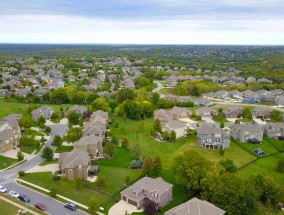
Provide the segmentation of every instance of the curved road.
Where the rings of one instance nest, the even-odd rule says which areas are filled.
[[[62,136],[66,133],[68,129],[68,125],[56,124],[50,126],[52,130],[50,138],[45,145],[37,155],[30,160],[21,165],[18,166],[12,169],[0,172],[0,184],[7,188],[8,192],[7,193],[11,190],[15,190],[17,192],[21,194],[26,194],[31,200],[29,205],[33,205],[38,202],[43,203],[47,208],[47,213],[54,215],[63,215],[67,214],[78,215],[85,215],[84,212],[78,210],[74,212],[64,208],[64,204],[52,198],[42,194],[38,192],[18,184],[14,180],[18,172],[21,171],[26,171],[38,165],[45,160],[41,157],[42,152],[44,148],[49,147],[54,148],[51,144],[55,135],[59,135]],[[31,207],[35,206],[28,206]]]

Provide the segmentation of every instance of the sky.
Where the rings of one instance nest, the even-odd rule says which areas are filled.
[[[0,43],[62,43],[91,44],[95,43],[112,44],[225,44],[266,45],[284,45],[284,0],[20,0],[19,0],[0,0]]]

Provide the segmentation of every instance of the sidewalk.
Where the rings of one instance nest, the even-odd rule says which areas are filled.
[[[25,207],[14,202],[1,196],[0,195],[0,199],[9,203],[13,205],[14,205],[20,209],[24,210],[24,212],[28,212],[35,215],[41,215],[29,209],[25,208]]]
[[[60,195],[58,195],[56,196],[68,202],[71,202],[85,209],[88,209],[88,206],[84,205],[74,201],[75,200],[72,200]],[[31,183],[18,178],[17,180],[18,182],[22,182],[29,185],[30,186],[34,187],[38,189],[46,192],[49,193],[50,191],[46,189]]]

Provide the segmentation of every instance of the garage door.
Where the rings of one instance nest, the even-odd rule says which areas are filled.
[[[126,197],[124,195],[123,197],[123,201],[126,201]]]
[[[128,199],[128,203],[137,207],[137,202],[134,201],[130,199]]]

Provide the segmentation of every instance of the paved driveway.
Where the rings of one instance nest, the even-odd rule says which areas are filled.
[[[127,214],[133,214],[131,213],[136,212],[142,212],[142,210],[137,210],[137,207],[134,206],[125,202],[125,201],[122,200],[120,201],[110,208],[109,213],[108,211],[108,215],[124,215],[126,214],[125,212],[127,211]]]
[[[203,120],[206,122],[211,123],[215,123],[215,121],[210,117],[202,117],[202,121]]]

